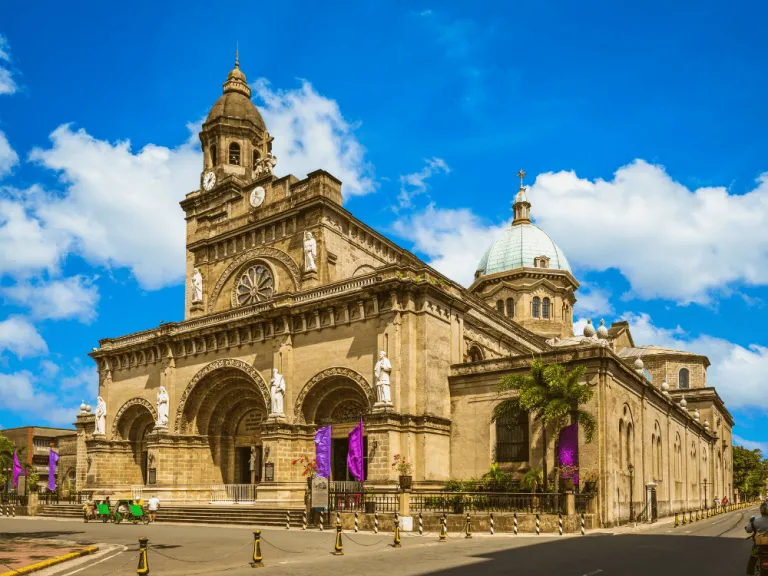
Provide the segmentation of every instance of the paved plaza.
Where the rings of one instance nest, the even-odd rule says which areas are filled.
[[[474,574],[558,574],[578,576],[611,575],[649,575],[658,576],[688,574],[721,576],[742,574],[750,547],[742,528],[757,509],[748,509],[719,516],[675,529],[669,521],[648,527],[595,531],[585,536],[492,535],[475,533],[469,540],[454,532],[445,543],[439,543],[436,534],[403,534],[401,549],[392,549],[392,534],[344,533],[344,557],[332,556],[335,532],[267,529],[261,531],[265,573],[293,575],[395,574],[399,576],[437,574],[455,575]],[[149,537],[151,574],[162,575],[228,574],[250,574],[254,571],[248,564],[252,553],[253,531],[249,527],[190,525],[117,525],[65,520],[18,518],[0,520],[0,538],[67,541],[100,546],[99,554],[36,573],[45,576],[96,576],[136,574],[139,536]]]

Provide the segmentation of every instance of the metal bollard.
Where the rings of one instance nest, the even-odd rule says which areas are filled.
[[[288,511],[286,511],[286,530],[289,530],[290,528],[290,512]]]
[[[513,514],[513,527],[514,535],[518,535],[518,523],[516,511]]]
[[[675,513],[675,516],[674,527],[677,528],[680,526],[678,513]]]
[[[142,576],[150,574],[150,570],[148,562],[147,551],[148,537],[139,537],[139,556],[137,570],[137,574]]]
[[[378,512],[374,512],[374,534],[377,534],[378,532],[378,524],[379,526],[378,519]]]
[[[336,513],[336,524],[340,524],[341,520],[340,519],[340,513],[338,510]]]
[[[580,516],[581,534],[583,537],[585,534],[585,514],[582,512]]]
[[[263,558],[260,546],[260,542],[261,530],[253,530],[254,538],[254,545],[252,557],[250,564],[252,568],[263,567]]]
[[[682,524],[684,527],[687,523],[686,517],[686,513],[687,512],[683,511],[682,518]]]
[[[447,533],[445,513],[444,513],[442,517],[440,519],[440,525],[439,542],[445,542]]]
[[[466,519],[465,536],[466,539],[472,539],[471,522],[470,513],[467,513]]]
[[[399,520],[399,515],[397,509],[394,513],[394,520],[397,521]]]
[[[494,518],[493,513],[490,513],[490,534],[493,535],[494,535]]]
[[[306,530],[307,528],[307,514],[306,510],[304,510],[302,516],[302,530]]]
[[[332,554],[337,556],[344,555],[343,549],[342,534],[342,527],[340,522],[336,522],[336,537],[334,546],[334,550]]]
[[[355,533],[359,532],[359,522],[358,513],[359,512],[355,511],[354,516],[354,531]]]
[[[422,512],[419,512],[419,535],[422,536],[423,536],[423,521]]]
[[[536,519],[536,534],[539,535],[540,535],[540,517],[538,513],[536,515],[535,521]]]
[[[563,534],[563,521],[562,514],[559,514],[559,535],[562,536]]]
[[[691,511],[689,511],[689,524],[692,524],[693,522],[693,512]]]
[[[400,522],[397,516],[394,521],[394,541],[392,547],[395,548],[401,548],[401,542],[400,537],[399,526]]]

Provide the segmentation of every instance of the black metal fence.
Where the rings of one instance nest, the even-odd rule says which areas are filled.
[[[329,494],[329,506],[330,510],[339,511],[352,511],[372,513],[375,512],[389,512],[393,513],[398,510],[399,504],[399,496],[397,491],[371,490],[366,490],[359,492],[340,491],[332,490]]]
[[[22,494],[2,492],[0,495],[0,504],[4,505],[19,506],[26,506],[28,500],[27,496]]]
[[[412,492],[410,503],[411,509],[421,512],[441,512],[462,514],[468,512],[520,512],[550,514],[565,512],[566,496],[561,494],[545,493],[540,494],[526,493],[461,492]]]
[[[592,492],[593,493],[580,493],[575,495],[575,507],[577,513],[588,513],[592,499],[596,497],[596,494]]]

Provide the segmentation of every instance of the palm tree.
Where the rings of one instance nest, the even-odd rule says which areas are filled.
[[[593,386],[580,383],[586,370],[585,366],[579,366],[568,372],[562,365],[555,363],[547,364],[540,358],[534,358],[531,363],[530,372],[526,374],[510,374],[502,378],[497,387],[498,393],[506,397],[494,407],[492,421],[508,419],[514,422],[524,421],[529,413],[534,422],[542,423],[544,490],[548,490],[547,451],[547,428],[551,427],[556,437],[564,427],[574,422],[578,422],[585,435],[587,442],[592,442],[596,429],[596,420],[592,414],[580,407],[591,400],[594,394]]]

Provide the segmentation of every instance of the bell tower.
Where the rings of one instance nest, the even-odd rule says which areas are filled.
[[[239,54],[237,52],[234,67],[229,73],[223,87],[223,93],[212,107],[199,135],[204,156],[204,164],[201,176],[201,187],[204,192],[210,192],[225,182],[231,182],[240,188],[246,187],[256,181],[271,175],[277,159],[272,155],[272,138],[267,131],[263,118],[251,100],[251,89],[248,85],[245,74],[239,68]]]

